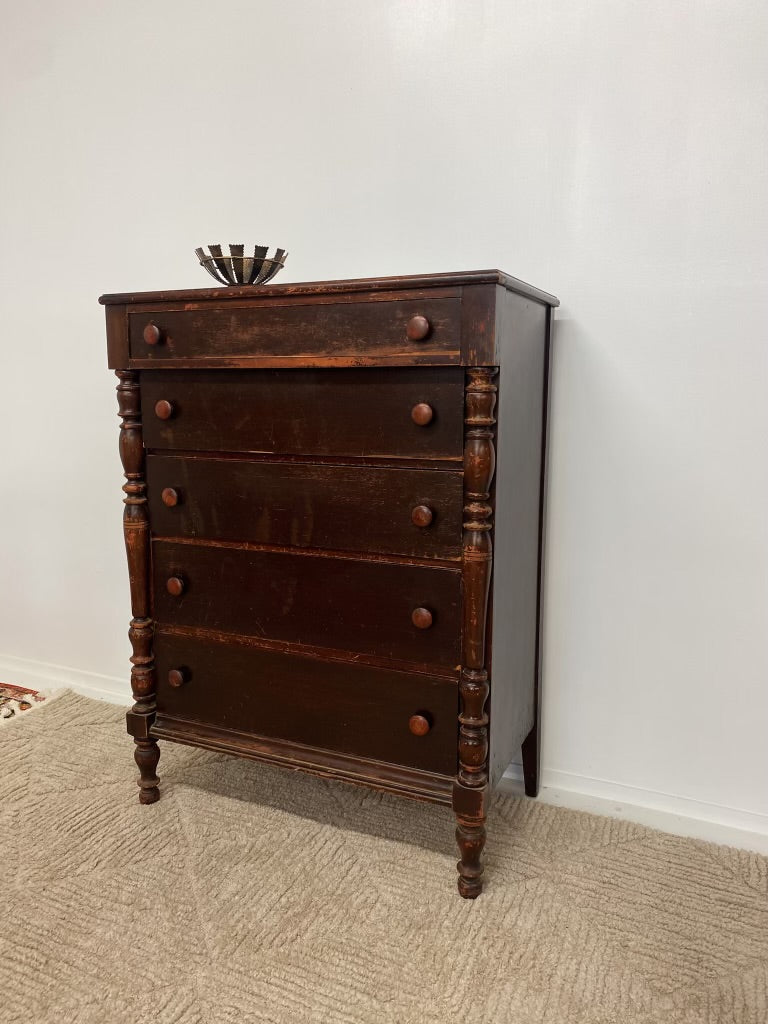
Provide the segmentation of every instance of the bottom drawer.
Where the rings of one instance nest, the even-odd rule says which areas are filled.
[[[163,716],[266,737],[272,737],[446,775],[454,775],[457,767],[458,684],[442,678],[313,658],[242,644],[159,632],[155,642],[158,712]],[[430,726],[424,735],[413,734],[410,719],[418,715]],[[424,729],[424,721],[416,721],[414,727]]]

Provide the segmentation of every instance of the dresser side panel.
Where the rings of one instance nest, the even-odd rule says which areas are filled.
[[[509,292],[505,297],[498,326],[498,346],[497,465],[495,495],[494,571],[492,583],[492,625],[490,721],[490,784],[495,785],[511,762],[520,756],[520,746],[535,722],[538,619],[540,496],[543,447],[543,408],[545,389],[548,307]]]
[[[105,308],[108,363],[109,369],[128,369],[130,360],[127,311],[125,305],[110,305]]]

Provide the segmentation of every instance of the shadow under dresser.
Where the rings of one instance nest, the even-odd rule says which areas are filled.
[[[540,595],[548,380],[553,296],[496,271],[261,286],[105,295],[109,366],[116,370],[125,486],[124,530],[130,574],[133,708],[126,715],[140,773],[138,798],[147,805],[158,799],[158,738],[262,760],[454,807],[457,823],[459,892],[470,899],[481,893],[486,814],[491,791],[522,747],[526,794],[538,793],[540,734]]]

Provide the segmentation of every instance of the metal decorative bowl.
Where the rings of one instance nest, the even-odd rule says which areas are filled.
[[[209,254],[203,248],[196,248],[195,252],[201,265],[221,284],[229,286],[265,284],[275,276],[283,267],[288,254],[282,249],[276,249],[272,257],[267,256],[268,246],[255,245],[253,255],[244,255],[245,246],[241,244],[229,244],[230,255],[224,255],[221,244],[208,244]]]

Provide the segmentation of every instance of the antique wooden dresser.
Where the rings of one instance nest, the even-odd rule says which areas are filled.
[[[539,602],[550,328],[555,298],[495,270],[434,275],[105,296],[109,365],[117,371],[125,500],[124,528],[130,574],[133,707],[126,716],[140,773],[139,800],[148,805],[158,799],[159,738],[279,764],[453,807],[457,821],[459,892],[470,899],[480,893],[489,794],[521,747],[526,793],[536,795],[539,775]]]

